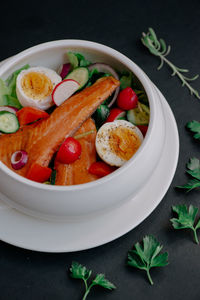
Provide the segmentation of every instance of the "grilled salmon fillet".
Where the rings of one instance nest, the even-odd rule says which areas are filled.
[[[70,185],[81,184],[93,181],[99,178],[95,175],[88,173],[89,166],[96,161],[96,152],[95,145],[96,131],[96,127],[94,121],[90,118],[83,123],[83,125],[77,130],[75,135],[82,134],[86,132],[93,131],[95,132],[79,139],[80,144],[82,149],[80,158],[73,163],[69,164],[64,164],[57,162],[55,164],[56,174],[56,178],[55,185]]]
[[[33,163],[36,163],[42,166],[47,167],[53,155],[57,150],[59,146],[67,136],[72,136],[78,129],[91,115],[103,101],[109,97],[119,85],[119,81],[111,76],[101,78],[95,82],[92,86],[86,88],[68,99],[61,106],[57,107],[49,117],[35,125],[30,125],[20,129],[18,132],[0,137],[0,160],[13,170],[10,163],[11,155],[18,150],[25,150],[28,154],[28,163],[21,169],[16,172],[24,177]]]

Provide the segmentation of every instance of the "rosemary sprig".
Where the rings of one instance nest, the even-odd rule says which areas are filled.
[[[195,77],[189,78],[182,74],[183,73],[189,72],[189,70],[180,68],[176,66],[165,57],[170,53],[171,47],[166,45],[165,41],[162,39],[158,40],[156,35],[153,29],[149,27],[149,31],[146,33],[142,33],[142,37],[141,40],[145,47],[147,47],[152,54],[159,57],[161,61],[159,67],[156,69],[160,70],[163,66],[164,62],[168,64],[168,65],[173,71],[172,76],[173,76],[177,75],[181,81],[182,82],[182,86],[186,86],[190,91],[190,94],[192,95],[194,94],[200,100],[200,96],[197,90],[196,90],[188,83],[195,80],[200,76],[198,75],[193,76]]]

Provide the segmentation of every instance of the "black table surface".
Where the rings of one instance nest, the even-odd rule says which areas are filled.
[[[16,0],[15,4],[7,1],[1,3],[0,32],[1,45],[0,50],[0,61],[27,48],[43,42],[61,39],[83,39],[98,42],[109,46],[123,53],[139,65],[163,93],[171,107],[177,121],[180,139],[180,150],[179,161],[175,176],[169,189],[163,200],[151,215],[137,227],[122,237],[105,245],[90,250],[72,253],[52,254],[35,252],[21,249],[0,241],[0,299],[4,300],[25,299],[46,299],[51,300],[80,299],[83,292],[83,284],[78,280],[71,279],[68,272],[71,262],[75,260],[87,266],[96,273],[101,272],[117,286],[116,290],[111,292],[98,288],[89,295],[88,299],[124,299],[147,300],[153,299],[174,300],[200,299],[200,247],[193,242],[191,231],[174,231],[169,221],[172,216],[171,206],[178,204],[192,204],[200,207],[200,191],[194,191],[190,193],[178,192],[174,187],[185,182],[188,178],[185,174],[185,165],[190,157],[200,157],[200,145],[184,127],[187,122],[194,119],[200,119],[200,100],[190,95],[186,88],[182,87],[178,78],[171,77],[171,71],[166,65],[159,71],[155,70],[159,63],[158,58],[150,55],[140,42],[141,33],[151,27],[173,47],[169,58],[178,66],[188,68],[193,76],[200,72],[200,0],[184,1],[175,0],[169,1],[150,1],[146,0],[136,1],[132,0],[126,1],[101,0],[97,2],[93,1],[52,1],[30,1],[22,6]],[[169,260],[170,264],[166,267],[152,270],[152,275],[155,283],[152,287],[148,282],[144,272],[126,266],[127,251],[146,234],[154,234],[169,253]],[[192,84],[200,91],[200,78]]]

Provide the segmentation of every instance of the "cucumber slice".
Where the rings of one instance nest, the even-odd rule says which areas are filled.
[[[149,123],[149,116],[150,112],[149,108],[145,105],[138,102],[138,107],[134,109],[129,110],[127,113],[127,117],[128,121],[132,123],[137,126],[138,125],[148,125]]]
[[[19,123],[17,118],[15,114],[5,111],[1,111],[0,114],[0,131],[4,133],[12,133],[16,132],[19,128]]]
[[[72,79],[78,82],[80,85],[79,89],[81,89],[87,82],[89,78],[89,72],[87,68],[83,67],[80,67],[75,69],[64,78],[66,79]]]

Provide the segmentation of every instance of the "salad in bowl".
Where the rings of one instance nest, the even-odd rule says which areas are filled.
[[[122,166],[133,157],[141,145],[148,129],[150,116],[149,101],[144,90],[135,78],[131,71],[121,71],[104,62],[88,61],[82,53],[71,51],[66,51],[65,62],[53,69],[45,66],[27,64],[13,72],[6,80],[0,79],[0,161],[14,172],[30,180],[43,184],[63,186],[83,184],[94,181],[112,173]]]

